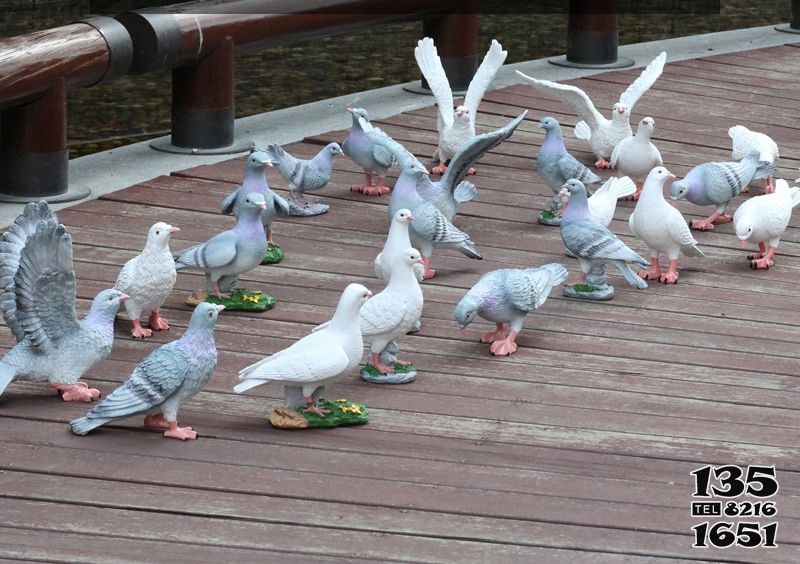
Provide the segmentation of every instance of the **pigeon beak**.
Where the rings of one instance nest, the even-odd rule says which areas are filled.
[[[408,215],[407,217],[408,221],[413,221],[413,219],[414,219],[412,215]]]
[[[257,206],[261,208],[261,209],[265,210],[267,207],[266,203],[262,203]]]
[[[268,160],[267,160],[263,163],[268,167],[273,167],[273,165],[272,161]]]
[[[430,173],[427,169],[423,167],[422,170],[424,174],[429,175]]]
[[[673,181],[677,178],[675,174],[669,173],[669,177],[668,175],[669,180],[673,180]]]
[[[541,123],[537,123],[537,128],[542,128],[545,126]]]
[[[180,232],[180,228],[172,226],[171,226],[169,230],[170,235],[171,234],[175,233]]]
[[[466,325],[463,325],[459,324],[459,327],[461,331],[465,330],[466,329]]]
[[[123,302],[131,297],[127,294],[121,293],[119,297],[119,301],[122,302]]]
[[[349,107],[345,110],[352,114],[356,113],[355,112],[355,109],[351,107]]]
[[[746,249],[747,247],[747,241],[746,239],[742,239],[741,241],[740,239],[741,248]]]
[[[218,312],[222,312],[225,308],[225,306],[221,304],[216,304],[217,310]]]
[[[624,108],[620,108],[617,110],[619,114],[624,114]]]

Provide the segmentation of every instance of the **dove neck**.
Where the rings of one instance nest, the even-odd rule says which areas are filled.
[[[326,147],[311,159],[311,163],[317,168],[326,173],[331,172],[333,167],[333,155]]]
[[[651,140],[651,131],[648,127],[641,127],[641,126],[636,129],[635,137],[642,140],[649,141]]]
[[[264,228],[260,220],[262,208],[256,208],[246,207],[240,214],[233,229],[234,232],[245,234],[250,234],[259,230],[263,232]]]
[[[590,219],[591,215],[589,211],[587,197],[585,192],[578,193],[571,193],[570,196],[569,203],[562,217],[563,220],[569,221]]]
[[[89,312],[83,320],[83,322],[96,328],[112,327],[112,334],[113,332],[113,323],[116,315],[116,311],[110,313],[107,309],[95,308],[93,303],[93,305]]]
[[[214,326],[206,323],[195,325],[194,327],[191,323],[180,340],[191,350],[194,349],[203,350],[211,347],[215,347],[215,343],[213,333]]]
[[[396,193],[398,197],[402,197],[404,202],[408,202],[407,198],[413,198],[413,196],[419,197],[416,191],[416,187],[419,177],[411,172],[403,171],[397,181],[392,191],[393,197]]]
[[[560,128],[553,128],[549,130],[548,129],[541,149],[545,151],[563,149],[565,148],[562,132]]]
[[[359,316],[360,308],[356,308],[349,304],[344,304],[340,302],[332,318],[328,327],[337,331],[346,332],[351,330],[355,326],[360,326],[360,321]]]
[[[644,201],[645,203],[660,200],[665,200],[663,194],[663,183],[656,181],[648,182],[646,179],[640,197],[640,201]]]
[[[246,188],[259,188],[263,190],[263,187],[267,186],[265,170],[266,172],[266,167],[258,166],[248,166],[246,169],[242,185]]]
[[[414,265],[405,263],[403,258],[393,264],[390,279],[386,287],[386,290],[400,290],[411,287],[417,282],[416,276],[414,272]]]

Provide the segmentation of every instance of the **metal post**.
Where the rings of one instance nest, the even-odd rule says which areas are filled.
[[[554,65],[578,68],[619,68],[633,66],[634,60],[624,57],[618,57],[618,23],[617,4],[615,0],[592,1],[588,0],[569,0],[569,18],[567,36],[567,56],[549,60]]]
[[[252,146],[252,141],[240,140],[234,143],[234,77],[235,55],[233,39],[228,35],[212,52],[193,65],[174,68],[172,75],[172,131],[170,140],[165,138],[153,141],[151,147],[166,152],[189,154],[222,154],[248,151]]]
[[[423,21],[423,36],[433,38],[435,45],[454,95],[464,95],[478,67],[478,21],[477,6],[474,1],[464,3],[459,11]],[[418,93],[430,94],[431,92],[426,80],[423,76],[419,86],[406,87],[406,90]]]
[[[789,24],[783,24],[775,27],[776,30],[789,33],[800,34],[800,0],[791,0],[791,19]]]

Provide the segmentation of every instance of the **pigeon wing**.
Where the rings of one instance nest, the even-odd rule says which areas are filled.
[[[595,130],[599,125],[608,121],[598,112],[591,100],[585,92],[579,88],[571,85],[558,83],[545,80],[536,79],[518,71],[515,71],[522,77],[534,86],[550,96],[567,104],[573,108],[579,118],[585,122],[591,130]]]
[[[568,249],[579,256],[613,260],[620,260],[628,262],[646,262],[643,258],[629,248],[612,232],[607,228],[593,221],[583,221],[579,222],[571,222],[566,225],[562,223],[562,236]]]
[[[279,144],[275,143],[268,146],[265,152],[271,162],[277,164],[277,168],[282,177],[287,180],[294,183],[293,179],[297,174],[297,167],[302,162],[288,153]]]
[[[362,307],[360,311],[360,323],[363,336],[371,336],[385,333],[392,330],[402,322],[407,310],[407,306],[402,300],[398,300],[381,293],[367,301]]]
[[[342,373],[349,365],[350,361],[342,348],[325,338],[325,329],[305,337],[288,348],[257,363],[240,371],[240,380],[255,379],[267,381],[295,382],[299,383],[319,381],[334,377]]]
[[[175,349],[180,341],[174,341],[151,352],[134,370],[130,377],[104,400],[88,412],[87,418],[113,418],[126,417],[147,411],[162,404],[183,384],[193,367],[186,357],[182,358]]]
[[[469,236],[456,227],[431,203],[426,202],[415,207],[413,211],[414,221],[409,224],[410,228],[423,239],[437,244],[458,243],[469,240]]]
[[[287,216],[290,214],[290,207],[287,201],[282,197],[276,193],[271,191],[275,208]]]
[[[52,351],[54,345],[63,335],[80,330],[75,309],[76,284],[73,269],[72,244],[71,239],[64,226],[59,224],[53,219],[39,224],[35,233],[28,238],[20,255],[18,270],[14,278],[14,291],[16,295],[16,318],[25,335],[29,339],[35,351],[44,353]]]
[[[237,240],[235,234],[230,231],[226,231],[215,236],[204,244],[196,246],[174,254],[177,265],[203,270],[221,268],[227,265],[235,259],[237,252]]]
[[[433,39],[426,37],[418,42],[415,52],[415,57],[420,69],[437,101],[439,118],[444,126],[449,127],[453,125],[453,97],[451,89],[436,48]]]
[[[502,66],[507,56],[507,51],[504,51],[500,43],[493,39],[490,47],[469,85],[465,98],[464,105],[468,108],[472,127],[474,127],[479,104],[497,72]]]
[[[668,211],[667,224],[667,228],[670,238],[682,248],[687,247],[694,247],[697,243],[693,236],[689,227],[681,214],[677,209],[671,207]],[[699,256],[703,256],[702,251]]]
[[[466,177],[471,166],[485,154],[508,138],[527,115],[527,109],[505,126],[494,131],[472,137],[456,154],[451,161],[440,182],[452,194],[455,189]]]
[[[221,213],[231,215],[233,211],[236,199],[238,195],[239,190],[240,189],[235,190],[223,199],[221,203]]]
[[[649,64],[644,69],[638,78],[620,95],[619,102],[625,104],[631,112],[633,107],[641,97],[655,82],[662,73],[666,59],[666,53],[662,52]]]
[[[522,311],[529,312],[534,310],[541,306],[546,300],[553,285],[552,277],[548,271],[543,271],[539,269],[530,271],[514,270],[509,273],[504,285],[509,298],[512,304],[518,309]]]

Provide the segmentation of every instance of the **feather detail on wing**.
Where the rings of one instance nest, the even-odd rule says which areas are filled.
[[[401,300],[396,300],[384,294],[379,294],[366,302],[362,307],[360,311],[360,323],[363,336],[372,336],[381,334],[393,330],[403,319],[407,310],[406,304]]]
[[[591,130],[595,130],[599,125],[608,121],[598,111],[586,93],[579,88],[571,85],[533,78],[519,71],[515,71],[522,77],[535,87],[544,92],[553,98],[561,101],[572,107],[580,119],[584,121]]]
[[[438,244],[458,243],[470,240],[470,236],[456,228],[432,203],[426,202],[415,207],[414,212],[414,221],[409,224],[409,228],[425,240]]]
[[[275,143],[270,145],[269,145],[265,151],[270,161],[277,164],[277,169],[283,178],[288,180],[296,176],[296,168],[299,162],[300,161],[285,151],[280,144]],[[299,181],[294,184],[299,185],[301,181]]]
[[[193,268],[201,270],[205,270],[224,267],[236,258],[237,249],[235,237],[231,232],[224,232],[217,235],[205,243],[174,253],[176,268]]]
[[[694,238],[688,225],[678,210],[670,207],[667,219],[667,227],[670,238],[679,245],[684,255],[692,257],[702,257],[706,255],[696,246],[697,242]]]
[[[452,91],[433,40],[426,37],[418,42],[415,52],[415,57],[419,67],[436,99],[440,118],[446,127],[452,126],[454,121],[453,112],[453,98]]]
[[[385,132],[372,124],[363,118],[358,119],[359,124],[369,139],[373,144],[373,157],[381,164],[387,167],[393,166],[398,163],[401,168],[404,168],[412,162],[417,163],[420,167],[424,168],[421,162],[409,151],[401,144],[395,140]]]
[[[758,132],[752,131],[745,127],[740,125],[736,125],[728,129],[728,134],[732,141],[732,156],[734,160],[739,160],[745,157],[750,151],[757,150],[759,153],[759,160],[773,163],[779,156],[779,149],[776,143],[768,135]]]
[[[71,238],[64,227],[52,219],[38,224],[36,232],[28,238],[20,256],[18,269],[14,279],[14,292],[16,296],[16,319],[37,352],[49,352],[60,338],[79,329],[75,308],[75,279],[73,269],[72,247]]]
[[[507,56],[507,51],[504,51],[500,43],[493,39],[490,47],[469,85],[465,98],[464,105],[469,109],[471,126],[474,127],[479,104],[497,72],[502,66]]]
[[[628,109],[632,111],[633,107],[641,97],[655,82],[662,73],[666,59],[666,53],[662,52],[649,64],[644,69],[640,75],[620,96],[619,101],[627,106]]]

